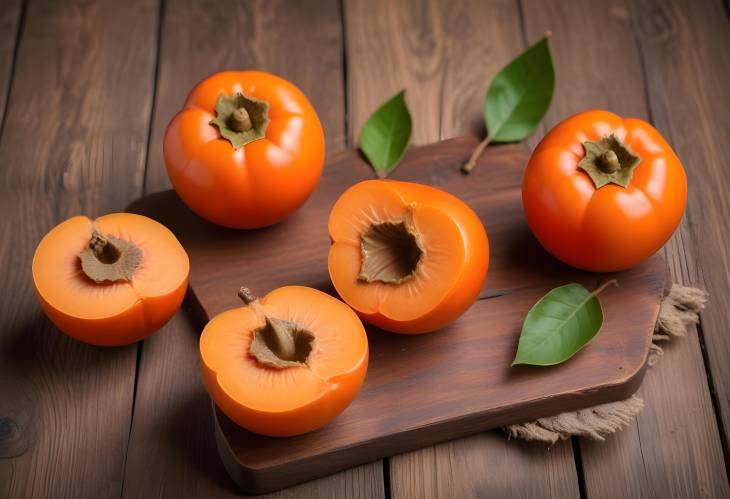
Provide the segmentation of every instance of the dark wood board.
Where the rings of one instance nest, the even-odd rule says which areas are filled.
[[[600,335],[568,363],[550,368],[510,367],[524,314],[549,288],[569,282],[580,282],[592,289],[606,277],[569,268],[547,255],[532,237],[522,215],[519,184],[527,155],[523,146],[494,147],[484,155],[475,173],[465,178],[457,170],[477,141],[469,136],[411,150],[393,177],[420,181],[456,193],[478,212],[490,235],[491,252],[490,273],[480,300],[459,320],[441,332],[413,337],[390,334],[369,327],[371,361],[365,385],[355,401],[342,415],[322,430],[295,438],[277,439],[257,436],[237,427],[220,413],[216,413],[218,446],[229,473],[247,492],[261,492],[280,488],[371,460],[518,421],[627,397],[639,387],[658,309],[668,283],[667,265],[658,255],[633,270],[616,274],[621,286],[602,293],[606,321]],[[355,151],[346,151],[330,157],[320,186],[307,204],[283,224],[257,231],[234,231],[213,226],[193,215],[170,190],[135,201],[129,209],[156,218],[174,231],[190,254],[192,299],[199,324],[222,311],[239,305],[234,291],[244,283],[260,294],[286,284],[302,284],[333,292],[326,270],[327,239],[326,222],[330,207],[345,188],[358,180],[371,177],[371,171]]]

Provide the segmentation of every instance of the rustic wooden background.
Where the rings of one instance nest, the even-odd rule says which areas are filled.
[[[4,286],[0,319],[0,497],[210,497],[238,495],[220,463],[214,447],[210,407],[197,372],[197,334],[181,311],[160,333],[137,345],[115,349],[92,348],[60,335],[38,309],[29,266],[35,245],[47,230],[68,216],[119,211],[139,195],[169,188],[160,150],[163,130],[193,84],[212,72],[228,68],[262,68],[291,79],[311,98],[325,126],[329,151],[354,146],[361,124],[378,104],[404,86],[414,119],[414,143],[425,143],[466,133],[483,133],[481,111],[486,82],[510,59],[550,29],[557,72],[556,96],[543,126],[528,142],[533,146],[547,128],[571,113],[596,107],[651,120],[670,140],[687,167],[690,186],[688,212],[680,229],[665,249],[675,281],[708,289],[712,300],[697,329],[667,348],[666,357],[648,373],[639,393],[647,405],[634,424],[602,444],[576,439],[550,447],[507,441],[500,432],[488,432],[363,466],[271,495],[326,497],[728,497],[728,433],[730,429],[729,246],[730,184],[730,24],[723,0],[433,0],[215,1],[149,0],[0,0],[0,270]]]

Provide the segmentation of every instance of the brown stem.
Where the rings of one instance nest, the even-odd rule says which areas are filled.
[[[101,249],[108,243],[108,239],[100,232],[93,228],[91,239],[90,237],[89,245],[96,253]]]
[[[621,168],[621,164],[615,151],[611,150],[608,150],[601,155],[597,160],[597,164],[602,171],[606,173],[613,173],[617,171]]]
[[[578,163],[578,168],[584,171],[591,179],[597,190],[608,184],[613,184],[625,188],[629,186],[633,175],[633,171],[641,161],[641,157],[635,153],[619,138],[613,134],[609,134],[598,140],[587,140],[582,143],[585,153]]]
[[[117,246],[110,242],[108,238],[94,228],[89,243],[89,247],[99,262],[106,264],[110,264],[118,261],[121,255],[121,251]]]
[[[223,94],[219,95],[215,108],[216,117],[208,123],[218,128],[221,138],[229,141],[234,149],[239,149],[247,144],[265,137],[269,121],[269,103],[251,96],[247,96],[240,92],[235,92],[229,95]]]
[[[306,363],[312,348],[313,335],[293,322],[275,318],[268,316],[258,298],[247,288],[242,286],[239,290],[238,295],[246,305],[252,307],[259,320],[263,319],[264,324],[253,331],[253,338],[248,350],[250,355],[259,361],[264,366],[275,368],[283,368],[300,366]]]
[[[464,164],[461,170],[465,174],[469,174],[475,166],[477,161],[479,157],[487,146],[491,141],[491,138],[488,134],[477,146],[472,153],[469,159],[466,164]]]
[[[241,287],[238,292],[238,297],[247,305],[248,305],[254,302],[258,299],[249,288],[245,287]]]
[[[98,283],[121,281],[131,281],[135,271],[141,263],[143,255],[142,250],[132,242],[117,238],[110,234],[104,234],[93,228],[88,245],[78,256],[80,260],[83,273],[91,280]]]
[[[228,124],[231,129],[237,132],[243,132],[252,129],[252,122],[249,114],[245,107],[239,107],[233,111],[229,118]]]

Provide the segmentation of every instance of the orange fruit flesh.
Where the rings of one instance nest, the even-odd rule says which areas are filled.
[[[213,400],[228,417],[241,426],[254,432],[271,436],[289,436],[309,432],[326,424],[346,408],[355,396],[364,379],[368,361],[367,337],[361,322],[354,312],[342,302],[322,292],[307,287],[289,286],[272,291],[260,301],[266,316],[293,322],[314,335],[313,347],[304,366],[280,368],[264,366],[249,353],[254,330],[263,325],[263,319],[249,306],[226,311],[213,318],[204,329],[200,341],[201,362],[205,384]]]
[[[179,307],[186,291],[189,267],[187,254],[172,233],[162,225],[146,217],[125,213],[117,213],[100,217],[94,221],[82,216],[73,217],[52,229],[40,242],[34,256],[32,270],[37,296],[45,312],[56,326],[70,336],[85,342],[98,345],[119,345],[131,343],[143,338],[163,325]],[[95,283],[81,271],[78,254],[88,246],[94,227],[101,232],[134,243],[142,250],[142,261],[129,282]]]
[[[473,302],[481,287],[487,270],[488,246],[484,230],[477,216],[457,198],[431,187],[392,181],[366,181],[355,185],[344,193],[333,207],[329,222],[329,232],[333,243],[329,252],[328,265],[331,279],[340,296],[367,321],[385,329],[402,333],[421,333],[439,329],[456,318]],[[423,253],[411,277],[399,283],[374,281],[366,282],[359,278],[363,265],[361,242],[362,236],[373,224],[400,223],[410,217]],[[477,234],[473,242],[467,241],[467,234]],[[458,216],[454,216],[453,206],[458,206]],[[465,282],[466,272],[473,275]]]

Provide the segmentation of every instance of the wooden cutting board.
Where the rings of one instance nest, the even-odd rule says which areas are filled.
[[[243,430],[215,409],[216,439],[221,456],[230,475],[246,492],[263,493],[329,474],[365,462],[512,423],[626,398],[635,392],[642,380],[660,302],[670,284],[667,264],[657,255],[635,269],[613,275],[620,284],[600,294],[606,320],[598,336],[570,361],[554,367],[511,366],[524,317],[532,305],[552,287],[577,281],[592,290],[608,276],[584,272],[565,266],[548,255],[531,235],[522,213],[520,183],[528,153],[522,145],[488,147],[471,176],[462,175],[459,169],[478,141],[467,136],[411,149],[392,178],[426,183],[456,194],[476,210],[488,231],[491,253],[489,274],[479,300],[456,322],[440,332],[417,336],[400,336],[369,327],[370,365],[363,388],[351,406],[325,428],[303,436],[287,438],[262,437]],[[311,286],[336,295],[327,272],[328,235],[326,226],[330,208],[343,190],[357,181],[373,177],[372,171],[356,151],[343,151],[329,157],[319,188],[303,208],[281,224],[261,230],[239,231],[212,226],[189,211],[172,190],[154,194],[134,202],[129,210],[155,218],[169,227],[188,251],[191,262],[189,308],[200,327],[219,312],[241,305],[235,293],[244,284],[260,295],[280,286],[293,284]]]

